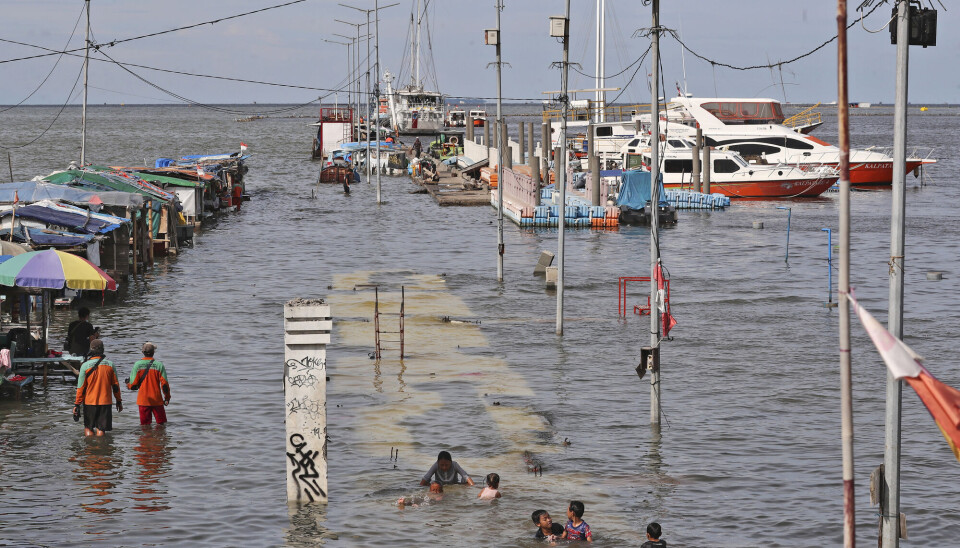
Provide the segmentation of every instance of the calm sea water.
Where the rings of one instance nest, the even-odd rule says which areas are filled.
[[[87,154],[94,162],[132,164],[177,154],[234,151],[242,140],[250,146],[249,203],[205,228],[191,248],[127,285],[120,302],[93,308],[110,355],[127,375],[143,340],[157,341],[174,394],[166,430],[141,432],[131,392],[110,436],[88,440],[70,417],[75,389],[56,380],[24,402],[0,400],[0,544],[15,546],[303,546],[321,543],[333,546],[531,546],[534,529],[529,513],[543,507],[562,523],[568,500],[581,499],[599,546],[639,546],[646,523],[659,520],[671,546],[804,546],[841,544],[842,500],[836,309],[828,308],[826,227],[837,229],[837,198],[736,203],[726,211],[681,213],[679,225],[662,232],[662,257],[670,272],[676,328],[662,350],[664,427],[658,433],[649,426],[649,384],[632,371],[648,338],[648,317],[617,318],[617,277],[649,274],[648,233],[642,228],[568,232],[564,337],[554,335],[555,299],[531,273],[540,249],[556,250],[557,231],[506,228],[505,283],[496,283],[496,216],[491,208],[440,208],[403,178],[383,178],[384,205],[376,206],[374,185],[356,184],[348,197],[331,185],[310,197],[318,166],[308,160],[312,119],[274,118],[236,124],[236,115],[182,107],[103,107],[91,108]],[[936,147],[940,163],[921,181],[908,177],[905,338],[942,380],[960,387],[960,369],[952,352],[960,332],[960,230],[957,181],[960,108],[910,109],[910,145]],[[336,320],[328,358],[330,505],[297,509],[285,501],[282,303],[300,297],[327,297]],[[902,500],[912,546],[953,546],[960,528],[960,467],[916,395],[904,389]],[[858,323],[853,323],[858,541],[870,546],[876,539],[876,508],[869,505],[868,475],[882,461],[885,372]],[[853,195],[852,282],[863,304],[884,321],[888,287],[890,191],[872,191]],[[488,471],[501,474],[503,498],[492,504],[476,501],[477,488],[454,487],[434,506],[397,509],[396,497],[417,493],[417,480],[444,448],[479,481]],[[61,168],[78,155],[78,109],[67,109],[61,122],[34,146],[12,152],[14,177],[20,181]],[[373,361],[372,293],[355,285],[379,282],[384,307],[395,310],[401,285],[406,289],[406,360],[387,350],[379,363]],[[35,107],[2,113],[0,143],[7,145],[33,138],[55,116],[55,108]],[[876,106],[852,118],[854,146],[892,146],[892,109]],[[776,205],[793,207],[789,262],[784,261],[787,216]],[[835,117],[826,110],[827,123],[814,135],[836,142]],[[61,333],[71,313],[58,310],[54,332]],[[927,270],[945,271],[942,282],[926,281]],[[443,315],[473,323],[443,323]],[[539,462],[543,476],[528,472]]]

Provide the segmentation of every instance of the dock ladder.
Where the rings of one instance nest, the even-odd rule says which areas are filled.
[[[384,345],[399,344],[399,349],[400,359],[402,360],[404,356],[404,327],[405,291],[403,286],[401,286],[401,301],[400,308],[398,313],[393,313],[381,312],[379,308],[379,288],[375,286],[375,304],[374,315],[375,337],[375,359],[380,360]],[[394,316],[398,316],[399,331],[385,331],[381,329],[380,320],[380,315]],[[398,335],[398,339],[385,339],[381,338],[381,334]]]

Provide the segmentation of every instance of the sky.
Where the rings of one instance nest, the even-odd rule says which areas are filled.
[[[180,71],[328,89],[339,88],[347,75],[347,46],[330,42],[346,41],[336,34],[355,36],[358,30],[335,19],[365,24],[366,15],[330,0],[307,1],[250,16],[103,48],[116,61]],[[661,0],[661,25],[675,30],[690,49],[709,59],[733,65],[766,65],[802,55],[836,34],[836,0]],[[681,45],[669,35],[660,42],[666,96],[674,96],[678,85],[697,96],[768,97],[796,104],[836,101],[836,41],[804,59],[777,69],[739,71],[711,65],[688,52],[681,55]],[[483,29],[496,27],[495,0],[431,0],[427,8],[431,39],[422,38],[425,68],[432,57],[440,91],[456,100],[469,97],[496,99],[495,48],[483,44]],[[548,16],[563,14],[565,0],[506,0],[502,15],[503,97],[537,102],[549,96],[541,92],[560,89],[560,70],[550,65],[562,57],[561,42],[549,36]],[[275,5],[285,0],[170,0],[146,2],[123,0],[92,0],[91,27],[96,42],[101,43],[169,29]],[[606,74],[624,73],[607,79],[606,86],[624,88],[619,103],[649,102],[649,59],[637,70],[628,67],[648,49],[650,39],[635,32],[651,25],[651,8],[638,0],[606,0]],[[849,30],[850,101],[893,103],[895,92],[896,49],[886,28],[872,34],[891,18],[890,0]],[[960,7],[946,2],[949,12],[938,5],[937,47],[910,47],[909,101],[915,104],[960,103],[960,32]],[[84,19],[69,38],[83,8],[83,0],[1,0],[0,38],[56,49],[83,47]],[[0,104],[17,104],[49,77],[24,104],[80,103],[82,57],[51,57],[0,63]],[[308,103],[327,92],[190,77],[130,67],[144,79],[182,97],[202,103]],[[91,104],[183,103],[110,63],[91,61],[89,99]],[[570,89],[594,88],[596,0],[571,0],[570,47]],[[401,4],[381,10],[379,29],[381,68],[409,79],[408,30],[415,0],[380,0],[380,5]],[[0,41],[0,61],[44,52],[34,48]],[[354,6],[372,10],[375,0],[345,0]],[[855,22],[857,1],[849,4],[849,22]]]

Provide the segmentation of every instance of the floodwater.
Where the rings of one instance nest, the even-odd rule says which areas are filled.
[[[649,381],[634,374],[640,347],[649,343],[649,317],[617,317],[617,277],[649,274],[649,236],[642,227],[567,232],[564,336],[555,335],[556,296],[531,274],[540,249],[556,250],[557,229],[522,230],[506,222],[505,283],[496,282],[496,224],[492,208],[440,208],[403,178],[383,178],[384,205],[376,206],[374,184],[357,183],[349,197],[330,185],[311,198],[317,165],[309,161],[310,119],[273,118],[236,124],[236,115],[184,107],[101,107],[90,109],[88,159],[126,164],[177,154],[236,150],[242,140],[250,146],[249,203],[206,227],[180,256],[163,261],[145,277],[130,281],[120,302],[94,303],[93,322],[102,328],[109,355],[127,375],[142,341],[156,341],[169,373],[173,396],[166,430],[140,431],[132,392],[108,437],[87,440],[70,416],[75,389],[55,379],[24,402],[0,400],[0,544],[18,546],[308,546],[533,546],[531,512],[542,507],[562,524],[568,500],[579,499],[599,546],[639,546],[646,523],[658,520],[671,547],[840,545],[842,504],[836,308],[827,308],[827,227],[837,229],[837,195],[784,202],[737,202],[726,211],[682,212],[678,226],[663,231],[660,250],[671,275],[673,312],[679,323],[662,349],[663,428],[656,432],[649,424]],[[909,176],[906,265],[905,338],[942,380],[960,387],[960,371],[953,350],[960,333],[960,230],[957,181],[960,108],[936,107],[910,111],[910,145],[936,147],[941,163],[928,172],[924,186]],[[282,304],[295,297],[324,297],[331,305],[336,324],[328,352],[329,506],[291,507],[286,504]],[[909,546],[952,546],[960,529],[960,468],[915,393],[904,389],[902,511],[908,515]],[[877,508],[869,506],[868,474],[882,462],[885,371],[856,320],[853,329],[857,527],[861,544],[875,543]],[[886,318],[891,193],[878,191],[853,194],[852,282],[860,299],[882,322]],[[500,473],[503,498],[490,504],[476,500],[479,487],[452,487],[437,504],[400,510],[396,498],[416,493],[418,479],[444,448],[478,481],[489,472]],[[37,145],[12,153],[14,178],[22,180],[60,168],[77,155],[79,109],[72,109]],[[373,350],[373,292],[357,285],[379,283],[382,309],[395,311],[405,287],[405,359],[388,348],[379,363],[368,357]],[[23,142],[49,123],[57,109],[37,106],[3,113],[0,143]],[[854,146],[892,145],[892,109],[877,106],[852,118]],[[827,122],[815,135],[836,142],[835,118],[827,111]],[[784,261],[787,215],[777,205],[793,207],[788,263]],[[58,310],[54,339],[58,340],[71,312]],[[631,287],[631,303],[639,303],[646,287]],[[943,281],[926,281],[929,270],[944,271]]]

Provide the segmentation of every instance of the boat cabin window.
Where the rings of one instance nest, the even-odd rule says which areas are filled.
[[[759,157],[765,154],[775,154],[780,152],[780,147],[771,146],[757,143],[744,143],[740,144],[729,145],[729,149],[735,151],[744,156],[755,156]]]
[[[725,124],[731,125],[754,124],[779,124],[783,122],[784,118],[780,104],[776,102],[751,102],[720,101],[703,103],[700,106],[718,118]]]
[[[600,137],[609,137],[613,135],[613,126],[598,126],[595,130],[595,136]]]
[[[715,161],[714,162],[714,167],[713,169],[714,173],[733,173],[738,171],[741,167],[738,163],[733,160],[727,159],[720,159]]]
[[[635,147],[639,145],[640,141],[640,139],[632,139],[628,144],[629,147]]]
[[[626,164],[625,168],[628,170],[642,168],[643,162],[641,155],[637,154],[626,154]]]
[[[671,147],[678,148],[691,148],[689,144],[683,140],[677,139],[668,139],[668,143]]]
[[[692,160],[687,160],[673,159],[671,160],[666,160],[664,164],[664,173],[692,173],[693,169]]]

